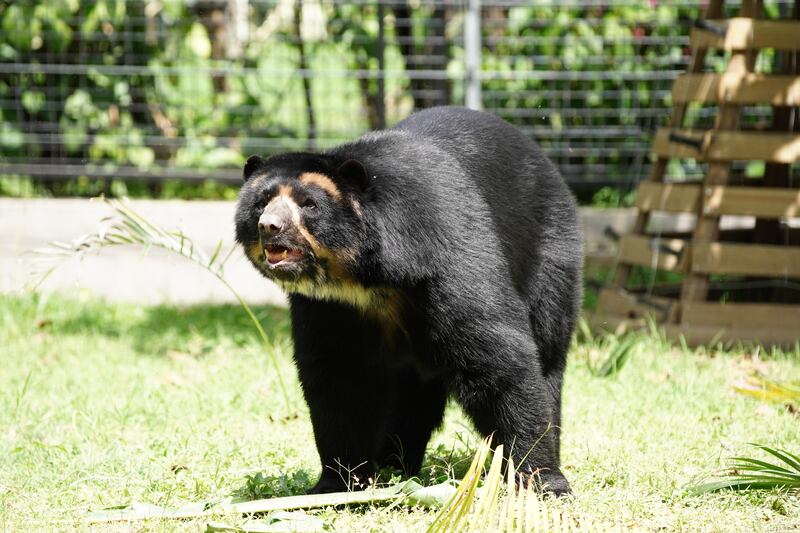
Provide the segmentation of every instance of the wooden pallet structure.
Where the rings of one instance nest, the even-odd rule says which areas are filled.
[[[761,0],[742,0],[738,17],[723,19],[723,0],[710,0],[703,17],[693,28],[690,43],[694,55],[686,73],[677,78],[672,90],[673,109],[668,126],[657,131],[651,148],[656,156],[649,179],[638,186],[635,203],[639,211],[632,232],[621,237],[614,280],[601,291],[592,324],[609,329],[640,325],[652,318],[672,338],[683,337],[690,345],[746,340],[767,345],[795,346],[800,340],[800,231],[791,227],[800,215],[800,176],[794,178],[792,165],[800,161],[800,135],[798,131],[800,104],[800,0],[795,0],[792,17],[764,20]],[[671,181],[667,175],[670,159],[692,158],[707,165],[702,181]],[[744,130],[740,120],[745,106],[766,106],[773,111],[771,125],[763,130]],[[706,131],[683,127],[688,113],[700,106],[717,106],[714,127]],[[691,232],[652,230],[655,217],[694,217]],[[736,173],[733,161],[756,161],[764,163],[764,176],[759,179],[747,178]],[[705,65],[710,49],[729,56],[724,73],[705,72]],[[768,75],[756,72],[756,61],[763,50],[770,50],[776,64]],[[722,217],[736,216],[751,227],[728,230],[719,226]]]

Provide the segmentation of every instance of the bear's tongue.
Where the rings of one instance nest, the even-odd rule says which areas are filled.
[[[281,246],[267,246],[266,251],[267,259],[269,263],[274,265],[283,261],[290,262],[299,260],[303,254],[302,250],[298,249],[291,249]]]

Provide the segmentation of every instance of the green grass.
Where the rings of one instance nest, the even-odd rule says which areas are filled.
[[[82,297],[1,296],[0,305],[0,531],[72,530],[87,510],[139,501],[168,507],[236,495],[283,496],[304,491],[319,472],[309,419],[292,367],[288,317],[283,309],[255,308],[270,337],[290,389],[292,408],[286,412],[271,365],[245,314],[237,306],[205,306],[186,308],[114,305]],[[554,504],[575,515],[649,529],[735,531],[781,531],[800,524],[800,503],[797,496],[778,491],[746,491],[694,495],[683,489],[726,467],[732,455],[755,455],[749,441],[797,452],[799,419],[789,408],[737,393],[731,387],[756,369],[782,381],[800,378],[800,352],[763,354],[755,359],[746,349],[682,351],[651,337],[640,339],[625,366],[611,378],[594,377],[587,362],[597,360],[596,344],[576,344],[568,370],[565,387],[563,464],[577,496]],[[444,426],[431,443],[423,482],[431,482],[444,475],[463,475],[479,440],[458,408],[451,405]],[[356,509],[323,511],[317,514],[333,530],[422,530],[432,522],[436,511],[366,506]],[[207,520],[184,523],[154,520],[143,524],[144,530],[202,530]],[[234,523],[235,517],[218,517]]]

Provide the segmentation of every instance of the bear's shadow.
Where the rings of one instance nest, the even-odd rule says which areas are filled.
[[[304,469],[300,469],[293,472],[277,475],[269,475],[259,472],[246,476],[242,485],[232,491],[231,495],[234,501],[244,501],[302,495],[307,493],[314,485],[317,476]],[[470,450],[460,449],[448,449],[441,445],[434,449],[429,450],[422,468],[418,475],[412,477],[425,486],[441,483],[450,479],[460,480],[465,476],[473,458],[473,454]],[[378,479],[379,485],[388,485],[409,479],[387,469],[381,472]]]

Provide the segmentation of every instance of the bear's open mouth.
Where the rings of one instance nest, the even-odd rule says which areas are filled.
[[[277,266],[283,264],[289,264],[298,262],[303,258],[305,254],[303,250],[298,248],[289,248],[278,245],[267,245],[265,248],[265,254],[268,262],[271,267]]]

